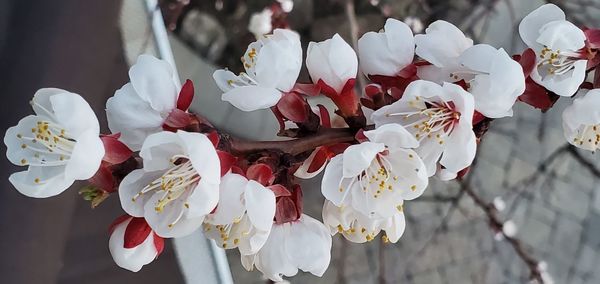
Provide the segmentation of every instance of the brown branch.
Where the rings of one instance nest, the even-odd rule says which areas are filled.
[[[315,133],[308,136],[291,140],[281,141],[250,141],[237,138],[226,134],[222,134],[222,139],[226,141],[229,145],[225,146],[232,154],[237,155],[247,154],[265,151],[266,150],[273,150],[293,155],[297,155],[314,149],[319,146],[353,142],[355,134],[351,129],[345,128],[331,128],[329,129],[323,128]]]
[[[539,261],[528,252],[526,250],[522,241],[511,236],[506,235],[503,230],[504,223],[500,218],[496,209],[493,205],[487,202],[475,192],[469,184],[465,182],[461,182],[461,190],[467,194],[481,210],[485,213],[488,218],[490,226],[495,231],[502,234],[504,238],[513,248],[517,254],[526,264],[530,271],[530,278],[537,281],[538,283],[543,284],[544,282],[540,271],[538,267]]]

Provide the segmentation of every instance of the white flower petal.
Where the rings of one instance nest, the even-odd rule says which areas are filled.
[[[68,189],[73,184],[74,180],[64,178],[64,167],[61,166],[57,167],[38,167],[30,166],[28,170],[14,173],[9,176],[9,181],[20,193],[29,197],[38,198],[45,198],[57,195]]]
[[[242,199],[242,194],[244,193],[248,180],[244,177],[237,174],[229,173],[222,177],[219,189],[220,193],[219,201],[215,212],[210,215],[210,220],[206,219],[212,224],[219,224],[223,225],[233,223],[236,219],[240,219],[245,212],[245,208]]]
[[[127,83],[120,89],[116,91],[114,96],[108,99],[106,105],[106,110],[108,125],[112,133],[121,133],[120,140],[133,150],[136,151],[140,150],[145,138],[149,135],[161,131],[164,120],[159,111],[153,109],[148,102],[142,99],[133,88],[131,83]]]
[[[87,131],[92,131],[97,134],[99,134],[99,123],[93,111],[88,103],[80,96],[73,93],[66,92],[64,93],[54,95],[49,98],[54,110],[54,115],[58,123],[66,129],[68,133],[76,137]]]
[[[235,82],[245,84],[239,77],[229,70],[219,69],[220,70],[216,70],[213,74],[213,78],[217,85],[223,92],[227,92],[233,89],[234,88],[233,83]]]
[[[350,45],[343,40],[337,33],[332,38],[318,43],[310,42],[308,48],[306,62],[307,69],[314,83],[316,83],[321,79],[338,93],[340,93],[348,80],[356,78],[358,67],[358,60],[356,54]]]
[[[139,154],[144,160],[144,169],[147,171],[154,171],[163,170],[172,167],[174,161],[170,160],[177,154],[185,153],[181,143],[180,137],[175,133],[167,131],[163,131],[151,135],[146,138]]]
[[[415,35],[416,48],[415,53],[420,57],[438,67],[448,67],[454,64],[455,59],[466,49],[473,45],[473,41],[465,37],[465,35],[454,25],[445,21],[439,20],[429,25],[429,26],[426,30],[426,34]]]
[[[439,163],[449,171],[455,173],[456,173],[470,165],[475,157],[476,151],[476,138],[471,126],[469,123],[458,123],[446,141],[446,148]]]
[[[565,14],[560,8],[553,4],[548,4],[541,6],[524,17],[519,26],[519,32],[522,39],[528,46],[533,48],[536,50],[541,48],[537,42],[540,33],[540,29],[546,24],[553,21],[565,20]]]
[[[412,62],[414,55],[414,41],[411,29],[404,23],[391,18],[386,21],[383,33],[369,32],[363,35],[358,41],[358,53],[360,64],[360,68],[365,75],[377,75],[394,76],[401,70]]]
[[[428,173],[424,163],[415,151],[406,149],[395,149],[386,156],[386,159],[391,163],[394,175],[398,177],[397,184],[394,184],[394,190],[402,190],[402,199],[407,200],[412,200],[422,195],[428,185]]]
[[[204,216],[198,217],[189,217],[185,208],[182,200],[175,200],[165,206],[160,212],[154,209],[159,199],[163,196],[163,192],[157,192],[148,199],[144,206],[144,217],[152,229],[160,236],[164,238],[168,238],[183,237],[188,235],[200,228],[204,220]],[[193,206],[199,206],[196,204],[190,204],[190,211]],[[214,203],[216,206],[216,201]]]
[[[265,276],[274,281],[282,281],[283,279],[280,275],[284,275],[289,277],[297,274],[298,268],[291,261],[288,254],[285,249],[286,238],[288,238],[290,233],[289,223],[279,225],[274,225],[268,239],[255,258],[255,264],[258,270],[260,270]]]
[[[249,180],[246,186],[245,193],[244,193],[247,212],[248,217],[254,226],[260,230],[265,231],[269,231],[273,223],[273,219],[275,214],[275,196],[273,192],[256,181]]]
[[[156,258],[158,253],[154,244],[154,234],[151,232],[143,242],[134,248],[124,248],[124,238],[127,225],[131,222],[131,218],[117,225],[110,237],[109,242],[109,249],[115,263],[119,266],[133,272],[137,272],[145,265],[150,263]]]
[[[396,243],[404,233],[406,225],[404,214],[401,212],[392,217],[390,221],[389,220],[390,223],[388,227],[384,228],[386,235],[388,239],[391,243]]]
[[[293,262],[301,271],[309,272],[319,277],[323,275],[330,264],[332,239],[326,227],[320,222],[307,215],[303,214],[297,223],[291,223],[289,233],[285,241],[285,250],[288,256],[289,260]]]
[[[220,194],[219,189],[219,184],[215,184],[211,183],[207,180],[201,179],[196,187],[192,193],[187,200],[187,202],[189,205],[189,209],[187,209],[187,214],[190,218],[195,217],[202,217],[208,214],[213,211],[218,204]]]
[[[220,161],[214,146],[210,140],[204,134],[188,132],[179,130],[176,134],[181,140],[186,149],[184,150],[191,162],[194,168],[203,180],[206,182],[214,184],[219,184],[221,178]]]
[[[565,96],[569,97],[576,93],[579,88],[580,84],[585,80],[586,72],[587,60],[579,60],[574,63],[573,69],[569,71],[564,74],[557,74],[543,78],[539,75],[538,68],[534,68],[531,74],[531,78],[537,83],[541,85],[560,96]]]
[[[586,36],[582,30],[570,22],[566,21],[554,21],[546,24],[539,30],[540,34],[537,40],[537,42],[548,47],[553,50],[564,50],[576,51],[586,46],[585,45]]]
[[[273,34],[263,46],[260,50],[254,69],[256,73],[256,80],[264,87],[272,87],[284,92],[291,90],[296,82],[302,66],[302,50],[299,35],[294,31],[283,29],[276,29]]]
[[[412,134],[407,131],[404,127],[398,124],[386,124],[378,127],[374,130],[369,131],[365,131],[364,134],[370,141],[378,143],[383,143],[389,148],[393,149],[398,148],[417,148],[419,145],[419,143]]]
[[[377,154],[385,150],[385,145],[381,143],[367,142],[362,142],[364,143],[349,146],[343,153],[343,176],[346,178],[354,177],[356,176],[369,167],[369,166]]]
[[[151,196],[151,194],[141,194],[138,196],[142,189],[158,178],[164,173],[162,171],[150,172],[146,172],[142,169],[137,169],[128,174],[121,182],[119,186],[118,193],[121,205],[124,211],[131,216],[140,217],[144,216],[144,205]]]
[[[99,168],[105,153],[104,145],[97,132],[93,129],[89,129],[88,131],[84,132],[80,135],[68,161],[65,170],[65,176],[67,179],[82,180],[89,179],[96,173]]]
[[[270,88],[258,86],[241,86],[228,91],[222,95],[222,100],[230,103],[235,107],[243,111],[252,111],[269,108],[277,104],[279,101],[282,95],[280,91],[274,88]]]
[[[178,95],[178,89],[173,79],[173,73],[172,68],[168,62],[161,60],[149,55],[140,55],[135,64],[129,69],[129,75],[131,83],[136,92],[141,98],[150,103],[153,109],[162,112],[169,112],[175,108]]]
[[[346,201],[345,198],[350,189],[343,189],[342,178],[343,180],[343,156],[340,154],[331,159],[331,160],[325,169],[324,175],[322,180],[321,191],[324,197],[332,202],[337,206],[340,206]],[[340,187],[342,190],[340,191]]]

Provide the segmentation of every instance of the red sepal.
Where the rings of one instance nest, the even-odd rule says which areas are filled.
[[[364,134],[364,130],[362,129],[360,129],[355,135],[355,140],[361,143],[369,140]]]
[[[111,164],[119,164],[124,162],[129,159],[133,155],[133,151],[126,146],[126,145],[117,139],[120,138],[120,133],[110,135],[101,135],[100,138],[103,143],[105,151],[104,155],[103,160]]]
[[[246,177],[246,175],[244,171],[238,166],[235,165],[231,167],[231,172],[237,174],[241,175],[245,177]]]
[[[339,143],[329,146],[327,146],[331,156],[330,158],[336,155],[343,153],[351,144],[347,143]]]
[[[320,94],[321,90],[319,86],[317,85],[312,84],[308,83],[309,84],[303,83],[296,83],[290,92],[294,92],[298,94],[309,96],[316,96]]]
[[[318,147],[314,150],[315,154],[307,170],[307,173],[313,173],[317,171],[329,160],[330,154],[328,148],[325,146],[322,146]]]
[[[130,218],[134,218],[131,216],[126,214],[117,218],[110,224],[108,229],[109,233],[109,235],[112,235],[117,225],[118,225],[126,221]]]
[[[587,40],[587,47],[595,49],[600,49],[600,29],[587,29],[583,31],[585,35]]]
[[[306,100],[296,93],[291,92],[289,93],[285,93],[279,101],[276,106],[280,113],[287,119],[297,123],[301,123],[307,121],[308,117],[308,111],[310,111],[310,107],[306,101]]]
[[[187,79],[180,91],[177,102],[177,109],[184,111],[187,111],[192,102],[194,95],[194,86],[192,81],[188,79]]]
[[[534,69],[536,65],[536,55],[533,49],[529,48],[522,53],[522,55],[517,55],[513,56],[513,59],[518,62],[521,66],[523,70],[525,78],[529,77],[531,73]]]
[[[278,198],[278,200],[276,204],[275,221],[277,224],[281,224],[297,220],[297,210],[295,204],[290,196],[285,196],[287,197],[282,197]]]
[[[285,130],[285,119],[277,107],[278,106],[274,106],[270,108],[276,119],[279,125],[279,133],[283,133]]]
[[[267,187],[274,193],[276,198],[279,197],[291,196],[292,195],[290,191],[282,185],[280,184],[275,184]]]
[[[155,248],[157,252],[156,258],[157,257],[163,252],[164,248],[164,239],[156,234],[157,233],[153,232],[153,239]]]
[[[457,178],[458,180],[462,180],[464,177],[465,176],[469,173],[470,169],[470,167],[467,167],[461,170],[457,173]]]
[[[323,126],[325,128],[331,128],[331,120],[330,115],[328,109],[324,106],[320,104],[317,105],[317,106],[319,110],[320,122],[322,127]]]
[[[183,128],[187,126],[192,122],[192,117],[191,119],[190,114],[182,110],[178,109],[173,109],[169,114],[163,124],[163,129],[170,131],[174,131],[174,130]]]
[[[138,217],[134,217],[129,223],[125,231],[124,238],[124,248],[133,248],[139,245],[144,242],[152,231],[150,227],[147,223],[144,218]]]
[[[336,96],[337,94],[337,92],[333,88],[328,85],[321,79],[319,79],[316,85],[319,88],[321,92],[327,96]]]
[[[88,181],[91,184],[107,192],[111,193],[116,191],[117,187],[116,188],[117,183],[113,175],[111,170],[105,164],[101,164],[98,170]]]
[[[301,216],[303,211],[303,202],[302,195],[303,197],[302,191],[300,185],[296,184],[294,185],[294,189],[292,193],[292,197],[296,206],[297,218],[298,220]]]
[[[554,104],[559,98],[559,96],[555,94],[550,93],[543,87],[534,82],[531,78],[526,78],[526,89],[524,93],[520,96],[519,96],[518,100],[543,111],[544,112],[551,108]]]
[[[478,111],[474,111],[473,117],[472,120],[472,125],[475,125],[482,121],[487,117],[485,116],[479,112]]]
[[[207,137],[211,142],[215,148],[219,145],[220,139],[219,135],[217,131],[212,131],[206,134]]]
[[[396,76],[407,79],[411,78],[417,75],[417,65],[411,63],[398,72],[398,73]]]
[[[220,161],[221,173],[221,177],[225,175],[226,173],[230,171],[230,170],[237,160],[237,158],[231,154],[227,152],[219,150],[217,150],[217,153]]]
[[[272,184],[275,178],[275,177],[272,170],[268,165],[264,164],[254,164],[247,169],[246,174],[247,178],[258,182],[264,186],[267,186]]]

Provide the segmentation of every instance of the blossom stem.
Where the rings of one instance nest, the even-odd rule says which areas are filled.
[[[348,128],[322,128],[315,133],[304,137],[303,137],[285,141],[251,141],[242,139],[227,135],[221,135],[226,142],[225,148],[235,155],[255,153],[267,150],[274,150],[292,155],[297,155],[307,151],[311,151],[317,147],[327,145],[331,145],[339,143],[352,143],[355,139],[355,131]],[[366,128],[371,128],[374,126],[369,126]]]

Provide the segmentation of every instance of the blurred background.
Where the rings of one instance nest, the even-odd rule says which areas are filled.
[[[388,0],[294,0],[292,9],[287,13],[276,0],[162,0],[158,8],[142,0],[76,1],[0,0],[0,91],[5,102],[0,107],[0,127],[3,131],[31,112],[28,102],[36,90],[42,87],[58,87],[81,94],[90,102],[106,131],[106,120],[103,113],[105,100],[128,81],[127,70],[139,54],[148,53],[159,55],[164,51],[156,34],[156,20],[169,31],[162,39],[168,42],[181,79],[193,79],[197,89],[193,107],[224,130],[252,139],[274,139],[277,125],[270,112],[243,113],[220,101],[220,92],[212,81],[212,72],[217,68],[227,67],[236,72],[243,70],[239,58],[255,37],[248,27],[252,15],[269,9],[273,12],[272,27],[290,27],[300,33],[304,47],[311,41],[321,41],[337,33],[352,43],[365,32],[380,29],[388,16],[405,21],[419,34],[432,21],[443,19],[455,24],[475,41],[505,48],[512,55],[524,49],[516,28],[521,18],[540,5],[549,2],[561,7],[571,21],[581,26],[600,27],[600,0],[450,0]],[[600,160],[595,154],[567,150],[562,133],[560,114],[569,101],[563,100],[545,115],[525,105],[516,104],[514,117],[494,121],[479,148],[478,157],[467,182],[484,202],[506,207],[499,213],[502,220],[511,220],[517,227],[516,235],[527,254],[545,263],[554,283],[600,283],[600,270],[596,269],[600,256],[600,195],[598,191]],[[77,185],[59,196],[42,200],[26,198],[15,191],[8,182],[8,176],[18,168],[0,158],[0,233],[0,274],[4,283],[214,283],[227,281],[216,274],[215,254],[200,233],[168,244],[162,256],[138,273],[130,273],[115,266],[108,251],[108,225],[122,213],[117,197],[112,197],[93,210],[77,193]],[[407,230],[398,244],[385,244],[378,238],[368,244],[354,244],[334,235],[331,266],[321,279],[302,272],[288,281],[297,283],[528,283],[530,270],[510,244],[496,236],[484,212],[457,184],[433,181],[424,196],[406,205]],[[305,213],[321,220],[322,199],[318,177],[304,184]],[[232,250],[226,253],[234,283],[265,283],[259,272],[247,272],[241,267],[238,251]],[[299,80],[308,83],[307,71],[303,70]],[[156,16],[159,7],[165,22]]]

